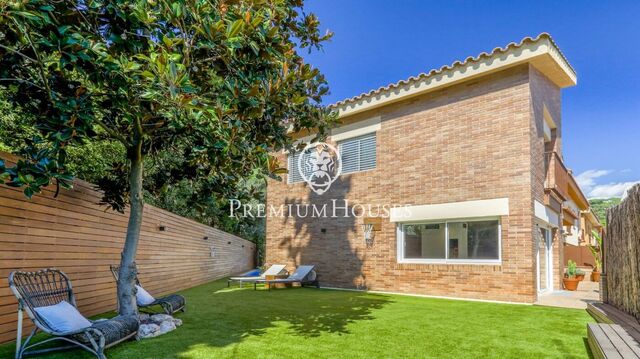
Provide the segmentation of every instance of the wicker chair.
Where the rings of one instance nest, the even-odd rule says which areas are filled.
[[[150,314],[154,314],[155,312],[148,308],[158,305],[162,307],[164,313],[171,315],[176,312],[180,311],[185,312],[186,310],[186,299],[182,295],[176,294],[172,294],[167,296],[155,299],[155,301],[147,305],[142,305],[138,304],[140,311]],[[110,268],[114,278],[117,283],[119,274],[119,266],[111,265]],[[136,284],[141,287],[138,277],[136,272]]]
[[[90,352],[100,359],[105,359],[104,350],[136,335],[139,324],[136,317],[119,317],[94,321],[90,327],[71,332],[59,332],[50,327],[42,317],[34,309],[45,306],[55,305],[63,301],[77,307],[70,280],[63,272],[55,269],[45,269],[35,272],[13,271],[9,277],[9,285],[18,300],[18,322],[15,359],[19,359],[26,355],[30,355],[74,348],[79,347]],[[23,309],[36,326],[22,344],[22,315]],[[71,344],[55,347],[48,347],[37,350],[27,350],[54,341],[63,341]],[[29,344],[33,337],[39,330],[53,336],[44,340]]]

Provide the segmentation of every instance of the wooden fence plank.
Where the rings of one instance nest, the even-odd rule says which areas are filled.
[[[7,277],[12,270],[36,270],[47,267],[56,267],[69,275],[73,283],[80,311],[88,316],[116,309],[116,287],[108,265],[118,263],[125,236],[128,212],[121,214],[99,205],[101,194],[87,182],[76,180],[72,191],[62,190],[57,198],[53,196],[55,188],[48,188],[31,200],[27,200],[19,189],[0,185],[0,343],[14,340],[17,321],[17,303],[8,286]],[[174,292],[247,270],[254,265],[255,244],[225,232],[176,215],[146,204],[136,260],[142,283],[149,292],[157,296]],[[0,157],[10,162],[16,160],[13,156],[0,153]],[[27,318],[24,323],[25,332],[33,326]],[[160,225],[166,226],[166,231],[159,231]]]
[[[607,225],[604,248],[604,271],[606,275],[604,281],[606,302],[634,316],[640,321],[640,183],[629,189],[628,194],[624,201],[620,204],[607,210]]]

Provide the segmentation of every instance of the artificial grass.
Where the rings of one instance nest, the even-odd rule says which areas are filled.
[[[586,323],[591,322],[591,317],[583,310],[463,301],[306,288],[277,289],[272,291],[234,288],[226,289],[226,281],[216,281],[184,291],[188,305],[187,312],[178,314],[185,324],[171,333],[151,339],[127,342],[107,350],[106,355],[111,359],[126,358],[238,358],[272,357],[285,358],[316,357],[344,358],[413,357],[430,358],[589,358],[586,339]],[[79,350],[47,355],[41,358],[92,358],[89,354]],[[15,346],[11,344],[0,345],[0,358],[12,357]]]

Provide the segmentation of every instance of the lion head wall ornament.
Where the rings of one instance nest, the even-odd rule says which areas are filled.
[[[315,142],[307,145],[302,152],[298,159],[298,171],[303,179],[316,194],[321,195],[325,193],[330,187],[333,182],[340,176],[342,168],[342,163],[339,151],[331,145],[323,142]]]

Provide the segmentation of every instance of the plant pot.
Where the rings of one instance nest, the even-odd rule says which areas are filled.
[[[563,284],[565,289],[571,291],[576,291],[578,287],[578,285],[580,281],[576,278],[575,277],[573,278],[563,278]]]
[[[579,274],[578,276],[578,274],[574,277],[579,281],[583,281],[585,276],[584,274]]]
[[[600,272],[594,271],[591,274],[591,281],[594,282],[599,282],[600,280]]]

